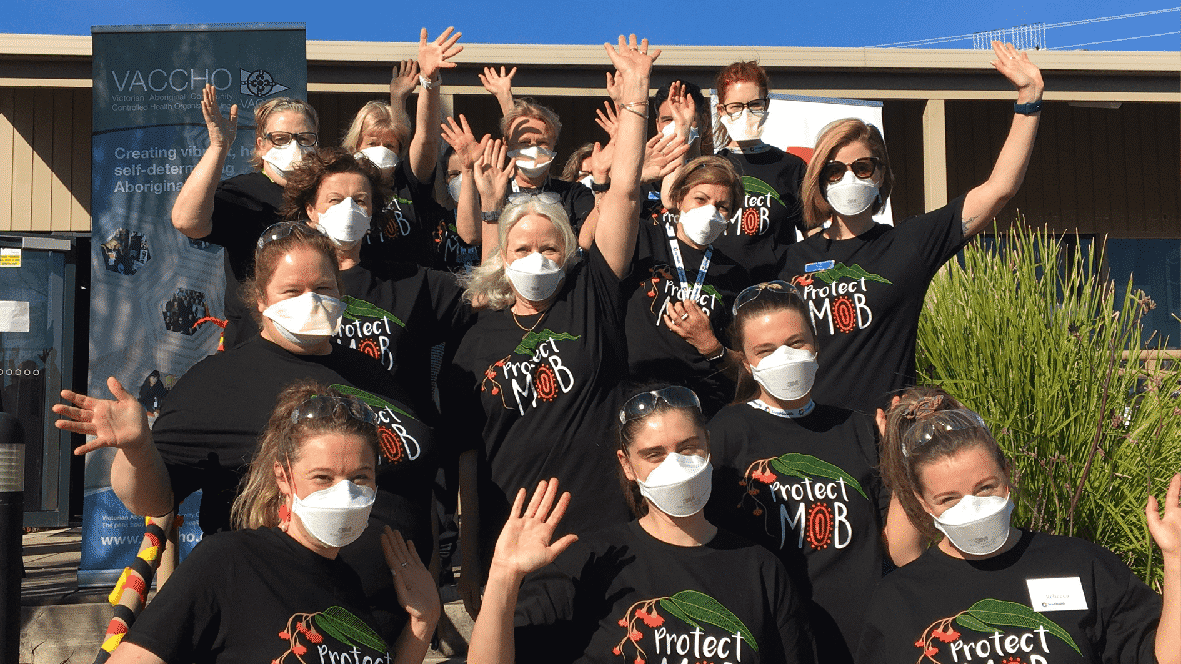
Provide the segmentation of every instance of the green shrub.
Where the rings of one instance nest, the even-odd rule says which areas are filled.
[[[1092,252],[1059,242],[1045,230],[1028,229],[1020,219],[1011,232],[987,243],[978,237],[965,250],[962,266],[954,260],[936,276],[927,295],[919,329],[917,358],[920,382],[940,385],[983,416],[1014,465],[1017,509],[1014,523],[1047,533],[1078,536],[1098,543],[1120,555],[1139,576],[1160,590],[1160,554],[1148,533],[1143,510],[1150,491],[1162,499],[1169,480],[1181,467],[1181,389],[1177,370],[1146,370],[1140,318],[1153,304],[1128,283],[1122,288],[1099,278],[1099,264]],[[1163,340],[1151,340],[1151,345],[1163,347]]]

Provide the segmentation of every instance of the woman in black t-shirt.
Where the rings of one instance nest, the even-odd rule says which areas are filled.
[[[710,442],[696,394],[684,387],[673,386],[639,393],[627,400],[620,412],[617,457],[627,499],[638,520],[579,535],[569,535],[550,543],[570,501],[568,492],[551,512],[559,482],[541,482],[524,514],[525,488],[518,492],[512,514],[497,542],[483,605],[474,630],[467,660],[475,664],[508,664],[512,662],[581,662],[684,661],[797,663],[815,661],[805,608],[781,563],[766,549],[717,528],[705,518],[703,508],[711,493]],[[518,601],[518,589],[527,574],[537,590]]]
[[[1146,509],[1148,528],[1163,554],[1163,600],[1129,570],[1115,554],[1084,540],[1013,529],[1010,467],[982,419],[937,388],[913,388],[890,410],[883,445],[883,473],[919,529],[938,542],[913,562],[886,576],[871,596],[857,655],[858,663],[911,661],[937,663],[973,659],[1013,663],[1139,663],[1178,664],[1181,654],[1181,473],[1172,477],[1162,519],[1156,499],[1150,495]]]
[[[854,118],[833,122],[820,134],[802,186],[805,225],[816,233],[787,249],[781,279],[801,287],[820,341],[820,364],[826,368],[815,385],[816,399],[871,414],[885,405],[888,395],[915,383],[915,347],[919,317],[927,288],[938,269],[961,249],[968,239],[983,230],[1020,187],[1031,155],[1039,121],[1043,83],[1039,69],[1011,45],[993,42],[996,59],[992,64],[1019,90],[1014,118],[989,179],[941,208],[893,225],[876,224],[872,216],[884,207],[894,181],[881,131]]]
[[[400,633],[385,633],[370,611],[357,574],[338,557],[341,549],[357,539],[366,526],[376,493],[377,460],[380,446],[376,412],[363,401],[315,381],[299,381],[282,392],[260,440],[259,448],[234,507],[236,531],[212,535],[200,543],[138,618],[108,661],[112,663],[257,662],[305,661],[301,656],[312,651],[325,659],[339,655],[412,664],[422,663],[442,607],[431,577],[411,544],[387,527],[382,536],[387,576],[391,571],[398,604],[409,618]],[[147,436],[146,428],[131,435]]]

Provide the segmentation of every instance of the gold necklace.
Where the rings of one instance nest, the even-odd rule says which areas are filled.
[[[514,312],[510,306],[510,312],[516,325],[522,330],[528,333],[532,332],[539,324],[544,317],[547,310],[540,312],[539,318],[535,321],[531,327],[527,328],[521,324],[515,311]]]

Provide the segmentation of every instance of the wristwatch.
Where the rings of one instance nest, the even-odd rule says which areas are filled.
[[[496,211],[481,211],[481,220],[484,222],[497,222],[502,212],[498,210]]]
[[[1031,115],[1039,113],[1042,109],[1042,100],[1038,100],[1038,101],[1026,103],[1014,103],[1014,111],[1016,114]]]

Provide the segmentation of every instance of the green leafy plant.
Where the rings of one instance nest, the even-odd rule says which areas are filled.
[[[1143,340],[1142,315],[1154,305],[1128,281],[1122,288],[1100,277],[1100,253],[1059,241],[1046,230],[1028,229],[1021,219],[1008,234],[988,243],[978,238],[964,250],[962,265],[954,260],[937,275],[929,288],[919,326],[917,361],[921,382],[939,384],[983,417],[1014,466],[1016,523],[1044,532],[1081,537],[1098,543],[1120,555],[1138,575],[1159,589],[1162,576],[1158,554],[1147,528],[1143,512],[1149,492],[1162,497],[1171,475],[1181,469],[1181,389],[1178,371],[1153,365],[1146,341],[1163,348],[1163,339]]]

